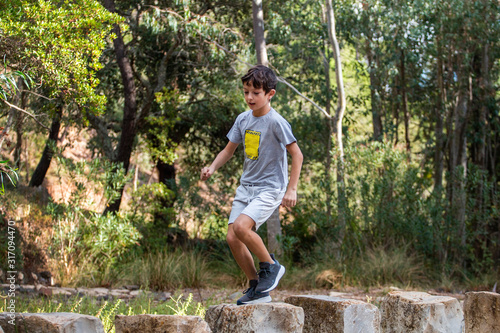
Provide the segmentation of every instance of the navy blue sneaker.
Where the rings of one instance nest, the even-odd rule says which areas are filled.
[[[271,257],[275,263],[271,264],[268,262],[259,262],[260,269],[258,273],[259,277],[258,284],[256,288],[256,293],[266,293],[274,289],[275,289],[285,272],[285,267],[278,262],[274,257],[274,254],[271,254]]]
[[[242,293],[244,294],[241,298],[237,300],[237,305],[253,304],[262,303],[266,303],[271,302],[271,298],[268,292],[260,293],[256,293],[256,288],[258,284],[258,280],[250,280],[250,287]]]

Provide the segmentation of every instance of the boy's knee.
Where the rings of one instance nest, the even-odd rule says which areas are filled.
[[[237,236],[235,234],[233,229],[231,228],[226,235],[226,240],[229,245],[231,245],[237,242],[238,240]]]
[[[248,229],[245,225],[239,223],[235,223],[233,229],[234,233],[240,240],[244,238],[248,233],[248,232],[252,230]]]

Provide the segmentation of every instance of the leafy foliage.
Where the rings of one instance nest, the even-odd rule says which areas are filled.
[[[472,281],[472,276],[498,275],[500,266],[498,190],[500,126],[499,115],[499,1],[421,1],[339,0],[334,3],[341,46],[348,102],[343,130],[346,144],[346,196],[345,226],[339,222],[334,162],[337,155],[328,120],[289,89],[280,84],[272,105],[290,121],[306,158],[302,174],[299,206],[283,213],[283,258],[298,269],[296,281],[282,281],[288,285],[340,287],[344,283],[371,285],[418,280]],[[204,238],[198,245],[202,249],[224,240],[229,204],[241,171],[241,159],[235,157],[205,185],[199,185],[199,169],[211,161],[227,142],[226,135],[238,113],[244,110],[239,78],[247,69],[246,63],[255,63],[251,15],[247,1],[169,1],[129,0],[115,2],[117,15],[108,14],[95,2],[15,1],[0,10],[0,48],[7,55],[1,85],[0,97],[12,96],[20,71],[34,78],[30,86],[46,84],[52,97],[62,92],[77,101],[78,109],[105,105],[106,110],[92,126],[96,134],[91,143],[93,153],[113,160],[120,137],[130,135],[121,126],[124,109],[124,86],[111,44],[104,44],[111,25],[119,22],[136,92],[137,112],[133,120],[139,135],[131,145],[148,156],[148,167],[167,165],[174,171],[157,183],[139,187],[123,213],[115,219],[88,213],[87,208],[111,203],[128,180],[126,170],[99,159],[91,163],[60,162],[68,171],[61,173],[74,180],[69,202],[50,206],[55,217],[67,225],[66,251],[71,257],[70,242],[102,271],[121,264],[97,253],[128,259],[136,281],[143,280],[159,288],[169,285],[158,272],[148,275],[144,272],[156,265],[182,271],[176,250],[160,251],[166,244],[178,246],[190,238]],[[330,89],[335,69],[328,46],[323,1],[286,1],[264,2],[266,37],[271,67],[303,93],[332,113],[336,97],[335,89]],[[245,282],[227,250],[220,249],[220,256],[209,257],[236,283]],[[198,254],[183,259],[202,269],[183,279],[171,274],[178,285],[199,285],[199,276],[210,273]],[[85,191],[96,189],[103,196],[99,203],[85,202]],[[100,222],[104,225],[100,244],[87,245]],[[381,126],[379,135],[374,135],[377,118]],[[421,276],[414,268],[423,268],[429,276]],[[98,64],[99,50],[107,46],[102,55]],[[108,241],[119,253],[105,246]],[[72,233],[78,224],[82,233]],[[43,14],[52,19],[45,23]]]
[[[95,76],[95,72],[103,66],[99,59],[112,24],[121,22],[119,17],[106,11],[97,1],[67,1],[63,2],[49,1],[27,1],[17,0],[10,2],[0,10],[0,30],[2,34],[0,41],[0,47],[4,52],[4,68],[11,67],[28,72],[31,77],[36,78],[37,84],[52,88],[51,97],[56,96],[62,93],[67,101],[74,101],[83,112],[87,108],[94,111],[101,111],[105,100],[104,96],[95,93],[95,88],[99,82]]]
[[[68,202],[56,203],[51,201],[47,206],[47,213],[53,217],[55,222],[53,240],[51,247],[51,257],[53,264],[57,270],[57,279],[65,284],[82,283],[90,281],[105,283],[110,282],[104,280],[111,269],[128,250],[130,246],[137,243],[141,236],[126,215],[102,215],[88,211],[84,208],[93,205],[88,199],[87,191],[91,190],[98,184],[114,184],[104,190],[103,199],[109,202],[116,196],[117,189],[126,178],[123,174],[109,172],[113,165],[109,162],[97,159],[87,162],[81,162],[75,163],[59,155],[57,159],[60,167],[60,174],[65,171],[73,182],[68,188],[73,188],[68,197]]]
[[[21,78],[28,90],[33,84],[32,78],[21,71],[17,71],[7,72],[6,66],[4,66],[4,73],[0,73],[0,99],[7,100],[19,90],[17,83],[17,78]]]
[[[14,169],[8,165],[7,166],[8,161],[0,161],[0,196],[5,194],[4,179],[5,176],[9,181],[14,186],[19,179],[16,169]]]

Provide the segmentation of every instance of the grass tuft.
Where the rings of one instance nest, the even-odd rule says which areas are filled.
[[[356,281],[358,285],[367,286],[382,286],[390,284],[395,284],[406,287],[411,284],[416,285],[420,285],[426,283],[425,268],[422,258],[408,252],[406,246],[401,247],[391,248],[379,247],[367,250],[359,259],[351,260],[347,265],[347,273],[352,281]]]
[[[179,248],[173,251],[165,250],[147,254],[142,257],[138,256],[134,258],[125,266],[124,270],[127,282],[129,282],[140,285],[145,289],[160,290],[168,290],[191,287],[192,288],[199,288],[207,286],[213,278],[214,275],[210,269],[207,262],[200,252],[189,250],[184,251]]]

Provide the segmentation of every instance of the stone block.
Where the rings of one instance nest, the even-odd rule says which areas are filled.
[[[15,326],[8,322],[12,319],[10,313],[0,313],[0,326],[4,329],[5,333],[26,332],[35,333],[104,333],[103,323],[96,317],[87,315],[72,313],[15,313]]]
[[[124,288],[132,291],[133,290],[137,290],[141,288],[137,285],[125,285]]]
[[[109,295],[109,289],[105,288],[90,288],[89,290],[88,288],[87,295],[90,296],[98,296]]]
[[[299,333],[303,331],[304,321],[304,312],[302,308],[284,303],[262,303],[258,304],[254,304],[238,306],[233,304],[222,304],[209,307],[206,313],[205,318],[214,333],[230,333],[234,332],[243,333],[252,333],[256,332],[263,333]]]
[[[190,333],[194,332],[199,333],[204,333],[211,332],[209,325],[201,317],[197,316],[158,315],[153,315],[146,314],[142,315],[136,315],[132,316],[118,315],[115,316],[115,333],[135,333],[139,332],[144,333]]]
[[[464,308],[465,329],[465,333],[476,333],[493,332],[500,333],[500,294],[491,292],[468,292],[465,297]]]
[[[136,297],[149,296],[153,293],[149,291],[139,290],[133,290],[129,293],[132,297]]]
[[[37,290],[36,289],[34,285],[21,285],[20,288],[20,292],[27,293],[33,293]]]
[[[54,296],[58,295],[63,296],[69,297],[76,293],[76,289],[69,288],[51,287],[51,295]]]
[[[300,307],[304,309],[304,333],[318,333],[322,332],[343,333],[359,332],[368,333],[380,333],[380,313],[377,307],[362,301],[329,296],[314,296],[308,295],[306,296],[292,296],[285,299],[285,302]]]
[[[381,328],[383,333],[394,333],[398,332],[411,333],[462,333],[464,328],[463,316],[463,312],[458,300],[456,298],[444,296],[433,296],[424,292],[415,292],[393,291],[388,294],[384,299],[381,305]]]
[[[131,294],[130,296],[130,291],[127,289],[111,289],[109,292],[110,296],[114,297],[112,298],[127,299],[132,298]]]

